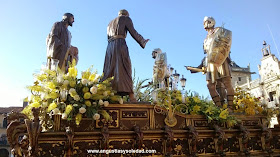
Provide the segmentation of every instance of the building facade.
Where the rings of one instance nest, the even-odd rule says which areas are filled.
[[[233,87],[239,86],[244,84],[248,82],[249,81],[251,81],[251,74],[255,74],[255,72],[251,72],[250,69],[250,63],[246,68],[238,66],[233,60],[230,64],[231,68],[232,84]]]
[[[273,54],[271,53],[269,44],[268,46],[264,40],[262,51],[263,56],[261,60],[261,65],[258,65],[259,77],[260,75],[259,79],[249,81],[239,86],[243,89],[247,90],[252,95],[261,99],[262,103],[268,104],[268,107],[277,107],[277,104],[279,104],[280,96],[280,62],[278,58]]]
[[[5,108],[1,107],[0,110],[0,157],[8,157],[12,156],[11,153],[11,149],[7,139],[7,136],[6,131],[8,123],[7,118],[7,114],[11,112],[12,111],[20,112],[23,108],[24,107],[11,107]]]

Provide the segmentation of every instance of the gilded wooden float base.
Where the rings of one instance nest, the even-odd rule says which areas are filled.
[[[54,130],[46,132],[41,132],[38,137],[38,156],[45,157],[53,156],[58,157],[70,156],[77,157],[108,156],[188,156],[280,156],[280,128],[268,129],[265,125],[265,117],[259,116],[237,116],[243,123],[231,129],[227,128],[227,124],[219,124],[209,123],[205,117],[198,115],[192,115],[174,114],[177,122],[173,128],[165,124],[165,119],[167,116],[167,110],[148,104],[110,104],[106,109],[113,119],[109,123],[102,119],[95,121],[90,119],[84,118],[78,127],[73,121],[62,120],[60,117],[54,117]],[[156,150],[156,153],[129,153],[121,154],[113,153],[109,154],[103,153],[97,153],[87,152],[90,150],[116,150]]]

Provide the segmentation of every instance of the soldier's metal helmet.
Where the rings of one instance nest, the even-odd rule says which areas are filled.
[[[72,22],[71,24],[70,19],[72,17],[74,17],[74,15],[70,13],[65,13],[62,18],[63,23],[64,22],[68,22],[69,25],[72,26]]]
[[[119,11],[118,15],[121,16],[129,16],[129,14],[127,10],[123,9]]]
[[[215,24],[215,19],[213,17],[209,17],[205,16],[203,22],[205,30],[207,28],[214,28]],[[206,26],[205,23],[207,20],[208,22],[208,23]]]

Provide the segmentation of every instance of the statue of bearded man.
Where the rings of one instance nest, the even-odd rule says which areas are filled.
[[[68,68],[68,61],[72,62],[73,59],[75,59],[77,63],[78,59],[78,48],[71,45],[71,39],[72,37],[70,31],[68,30],[68,26],[72,26],[74,22],[74,15],[70,13],[65,13],[63,16],[62,21],[54,23],[53,27],[52,27],[51,31],[47,37],[46,41],[47,49],[47,60],[49,69],[51,68],[51,64],[54,62],[58,62],[58,66],[62,71],[67,72]]]

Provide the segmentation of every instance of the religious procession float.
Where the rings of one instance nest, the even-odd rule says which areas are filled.
[[[55,24],[49,36],[48,45],[48,64],[38,73],[33,76],[37,79],[29,88],[32,94],[28,99],[29,104],[21,113],[11,112],[8,116],[7,136],[15,157],[72,157],[111,156],[254,156],[280,156],[280,127],[268,128],[270,118],[274,115],[279,115],[279,108],[271,109],[254,97],[238,88],[233,91],[231,86],[227,82],[230,78],[227,72],[227,67],[231,42],[231,32],[221,27],[214,28],[215,22],[212,17],[205,17],[204,22],[204,28],[209,32],[204,42],[207,63],[197,67],[186,67],[193,72],[206,72],[206,79],[212,100],[204,99],[194,92],[187,92],[183,93],[176,88],[179,81],[184,89],[186,78],[180,78],[175,70],[167,65],[166,54],[157,49],[152,52],[155,59],[153,81],[132,79],[130,60],[127,64],[116,56],[126,54],[128,50],[116,45],[125,43],[127,29],[135,40],[144,48],[147,42],[134,28],[126,10],[121,10],[118,17],[108,25],[108,44],[103,73],[99,75],[92,67],[82,72],[79,78],[76,66],[78,50],[69,44],[67,48],[60,48],[56,44],[60,33],[56,29],[64,24],[72,26],[74,16],[68,13],[63,16],[63,22]],[[215,86],[218,81],[224,85],[220,87]],[[223,73],[223,79],[221,79],[221,69]],[[121,21],[118,25],[116,21]],[[63,54],[56,57],[59,53]]]

